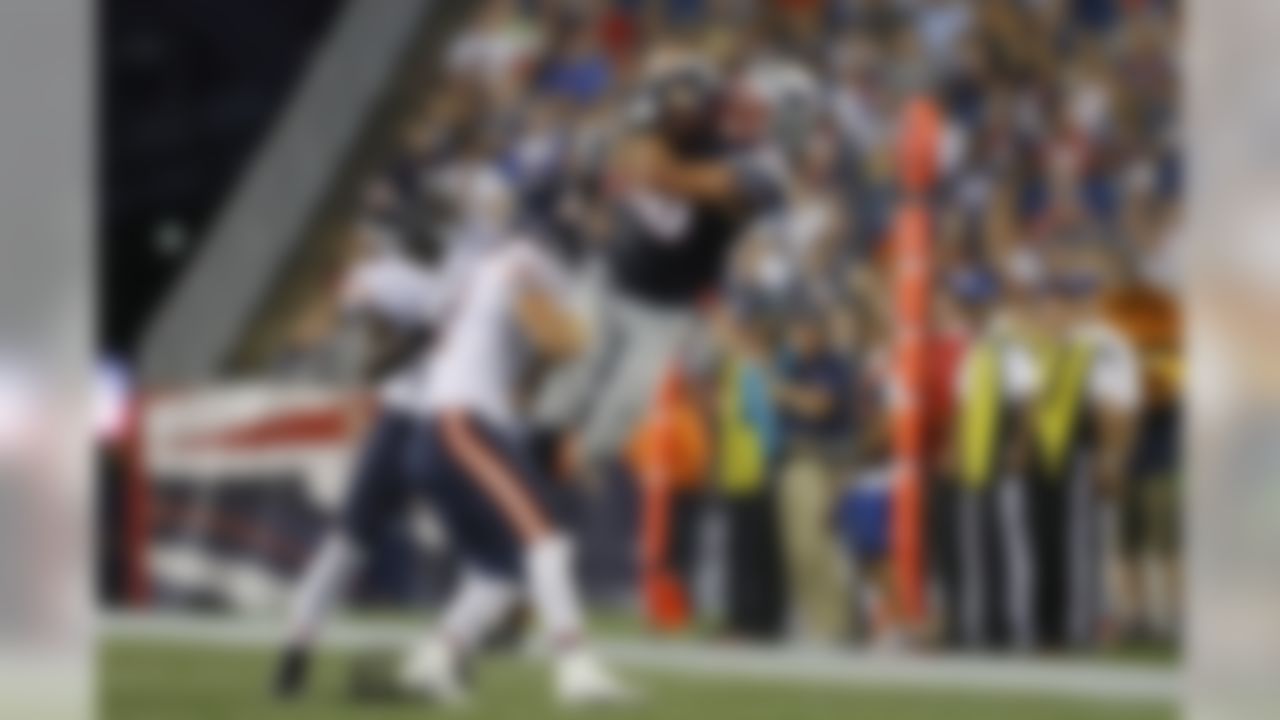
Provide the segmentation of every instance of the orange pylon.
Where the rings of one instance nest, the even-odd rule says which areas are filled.
[[[895,324],[893,363],[892,427],[895,465],[892,500],[891,539],[895,609],[909,624],[922,620],[925,607],[924,556],[923,444],[926,419],[923,414],[925,361],[930,285],[930,235],[927,195],[936,178],[940,119],[934,102],[924,97],[911,100],[905,109],[899,137],[898,157],[903,203],[896,218],[891,243]]]

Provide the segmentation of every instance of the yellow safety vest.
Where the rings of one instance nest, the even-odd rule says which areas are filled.
[[[1085,395],[1085,384],[1092,360],[1092,354],[1089,346],[1079,343],[1068,343],[1050,347],[1042,347],[1038,354],[1043,381],[1036,399],[1034,411],[1034,431],[1036,448],[1042,467],[1051,471],[1050,475],[1057,475],[1066,461]]]
[[[966,368],[965,387],[960,417],[959,469],[961,482],[968,488],[979,489],[989,482],[993,474],[1004,404],[1002,389],[1000,348],[996,341],[984,340],[974,345]]]
[[[727,360],[720,374],[717,403],[719,419],[718,465],[722,488],[728,495],[745,495],[755,492],[761,487],[765,473],[765,452],[759,434],[746,418],[742,406],[741,370],[740,363],[734,360]]]

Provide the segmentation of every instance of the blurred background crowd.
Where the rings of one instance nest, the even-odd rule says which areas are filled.
[[[404,122],[394,154],[366,189],[343,262],[395,248],[440,265],[482,250],[512,222],[531,217],[574,243],[586,277],[611,236],[598,161],[641,93],[647,69],[665,55],[695,56],[728,78],[748,70],[787,99],[771,117],[793,168],[786,207],[753,225],[742,239],[709,320],[712,351],[667,383],[590,512],[579,513],[584,576],[597,601],[640,593],[653,626],[672,630],[699,618],[731,637],[984,648],[1092,648],[1119,643],[1176,641],[1179,589],[1180,251],[1176,233],[1182,194],[1178,61],[1183,12],[1175,0],[485,0],[449,45],[443,71]],[[926,617],[905,619],[892,580],[892,366],[896,324],[890,244],[899,199],[896,136],[904,101],[924,91],[934,97],[942,117],[938,182],[930,195],[931,295],[924,400]],[[369,351],[363,334],[331,322],[343,268],[334,268],[334,282],[290,324],[290,340],[273,362],[279,376],[349,378]],[[647,435],[660,413],[677,419],[681,461],[667,471],[661,523],[646,512]]]

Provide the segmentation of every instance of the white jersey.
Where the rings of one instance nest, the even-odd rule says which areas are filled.
[[[517,383],[532,354],[532,349],[518,328],[515,309],[519,294],[533,285],[559,299],[563,308],[569,311],[568,285],[558,265],[550,255],[527,239],[515,239],[487,253],[474,264],[462,285],[450,299],[450,307],[428,371],[424,402],[428,413],[435,414],[448,411],[463,411],[477,416],[499,427],[512,428],[517,424],[516,400]]]
[[[341,290],[341,303],[344,310],[372,312],[397,325],[406,328],[430,328],[438,323],[444,302],[445,283],[439,274],[397,254],[386,253],[361,261],[345,276]],[[421,387],[425,381],[431,355],[424,347],[415,358],[393,372],[380,384],[378,392],[381,401],[387,407],[412,412],[420,412]]]

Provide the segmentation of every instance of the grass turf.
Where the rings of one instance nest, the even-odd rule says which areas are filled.
[[[499,658],[483,664],[473,704],[462,710],[431,709],[416,705],[357,703],[347,696],[348,657],[334,652],[318,659],[310,693],[302,700],[285,704],[271,699],[266,689],[273,656],[264,650],[214,648],[190,645],[112,641],[101,648],[101,716],[106,720],[389,720],[430,717],[450,717],[534,720],[563,716],[551,702],[545,682],[545,669],[521,659]],[[627,673],[649,696],[643,706],[597,713],[618,718],[656,719],[813,720],[855,718],[906,720],[987,720],[996,717],[1042,720],[1161,720],[1175,718],[1173,707],[1163,704],[1108,703],[1050,698],[999,696],[920,690],[850,687],[804,686],[646,673]]]

